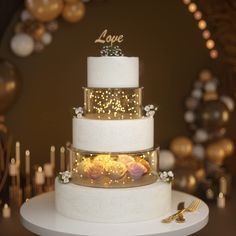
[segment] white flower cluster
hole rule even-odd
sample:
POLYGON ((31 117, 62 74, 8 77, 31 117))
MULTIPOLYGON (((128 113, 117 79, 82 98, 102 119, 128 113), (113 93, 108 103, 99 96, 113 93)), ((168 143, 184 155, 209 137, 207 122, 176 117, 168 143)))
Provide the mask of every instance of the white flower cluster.
POLYGON ((145 113, 146 111, 146 115, 147 117, 152 116, 152 118, 155 114, 155 113, 158 109, 159 108, 155 106, 152 104, 148 104, 150 105, 146 105, 144 108, 145 113))
POLYGON ((159 172, 159 177, 161 181, 165 182, 169 182, 169 183, 173 181, 174 177, 174 175, 172 171, 167 171, 169 172, 164 171, 163 172, 159 172))
POLYGON ((120 50, 119 46, 114 46, 111 45, 107 46, 103 46, 102 50, 100 52, 101 56, 124 56, 121 49, 120 50))
POLYGON ((79 108, 73 108, 75 115, 77 118, 81 118, 84 112, 82 107, 77 107, 79 108))
POLYGON ((65 183, 63 184, 69 183, 70 180, 72 176, 72 173, 68 171, 64 171, 66 172, 59 172, 58 177, 61 183, 65 183))

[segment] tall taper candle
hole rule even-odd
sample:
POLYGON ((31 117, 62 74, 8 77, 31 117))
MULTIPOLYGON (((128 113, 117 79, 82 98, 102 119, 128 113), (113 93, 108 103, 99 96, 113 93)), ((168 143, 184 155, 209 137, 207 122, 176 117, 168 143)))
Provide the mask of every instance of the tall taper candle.
POLYGON ((27 150, 25 152, 25 175, 30 175, 30 152, 31 151, 27 150))
POLYGON ((16 164, 19 169, 20 166, 20 143, 21 142, 17 141, 15 147, 15 152, 16 164))
POLYGON ((55 166, 55 146, 51 146, 50 149, 50 162, 54 170, 55 166))
POLYGON ((16 177, 17 175, 17 169, 16 162, 14 158, 12 158, 9 166, 9 175, 12 177, 16 177))
POLYGON ((60 171, 65 171, 65 148, 62 146, 60 149, 60 171))

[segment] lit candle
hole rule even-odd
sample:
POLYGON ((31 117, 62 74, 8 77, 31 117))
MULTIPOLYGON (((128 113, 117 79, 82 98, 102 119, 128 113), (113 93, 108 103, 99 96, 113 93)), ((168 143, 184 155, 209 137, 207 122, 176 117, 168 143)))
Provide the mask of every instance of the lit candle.
POLYGON ((11 214, 11 209, 8 205, 8 204, 5 203, 2 210, 2 214, 3 218, 10 218, 11 214))
POLYGON ((60 149, 60 169, 61 171, 65 171, 65 148, 62 146, 60 149))
POLYGON ((53 167, 51 163, 45 163, 44 165, 44 169, 45 177, 48 178, 54 177, 53 176, 53 167))
POLYGON ((50 149, 50 162, 53 168, 55 168, 55 146, 51 146, 50 149))
POLYGON ((39 166, 38 169, 35 174, 35 181, 36 185, 43 185, 45 182, 45 176, 41 166, 39 166))
POLYGON ((25 173, 26 175, 30 175, 30 152, 31 151, 27 150, 25 152, 25 173))
POLYGON ((17 141, 15 147, 15 152, 16 164, 19 169, 20 166, 20 143, 21 142, 17 141))
POLYGON ((220 192, 217 198, 217 207, 220 208, 225 208, 225 197, 223 193, 221 192, 220 192))
POLYGON ((12 178, 13 177, 17 176, 17 167, 16 162, 14 158, 12 158, 9 166, 9 174, 12 178))

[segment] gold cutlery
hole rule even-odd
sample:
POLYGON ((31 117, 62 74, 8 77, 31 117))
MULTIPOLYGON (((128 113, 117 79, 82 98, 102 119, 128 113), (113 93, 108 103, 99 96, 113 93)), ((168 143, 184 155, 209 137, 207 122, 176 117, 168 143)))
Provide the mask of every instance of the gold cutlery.
MULTIPOLYGON (((185 221, 184 214, 183 213, 179 213, 179 214, 175 220, 177 223, 184 223, 185 221)), ((185 203, 184 202, 180 202, 179 204, 178 202, 177 210, 183 210, 185 208, 184 205, 185 203)))
POLYGON ((188 207, 181 210, 179 210, 174 214, 166 218, 161 221, 163 223, 169 223, 173 221, 174 220, 176 220, 179 215, 184 213, 187 212, 192 212, 196 211, 199 207, 201 202, 202 201, 198 199, 196 200, 195 200, 192 202, 191 203, 188 207))

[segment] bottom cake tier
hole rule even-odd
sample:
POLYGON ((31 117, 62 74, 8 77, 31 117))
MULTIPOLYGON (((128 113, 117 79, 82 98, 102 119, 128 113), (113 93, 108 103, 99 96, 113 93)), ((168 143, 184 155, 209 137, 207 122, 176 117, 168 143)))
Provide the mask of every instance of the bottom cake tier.
POLYGON ((63 215, 70 218, 86 221, 93 222, 113 223, 136 222, 150 220, 161 216, 169 212, 171 208, 171 184, 166 182, 158 181, 149 185, 139 187, 115 189, 94 188, 76 185, 72 183, 64 184, 60 183, 57 178, 55 181, 55 202, 57 211, 63 215))

